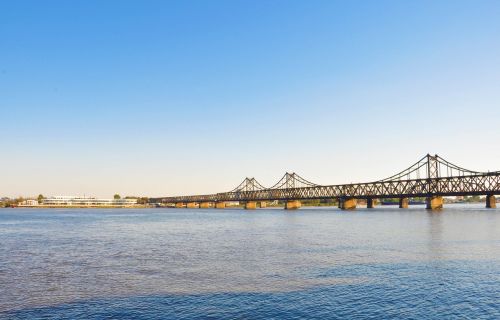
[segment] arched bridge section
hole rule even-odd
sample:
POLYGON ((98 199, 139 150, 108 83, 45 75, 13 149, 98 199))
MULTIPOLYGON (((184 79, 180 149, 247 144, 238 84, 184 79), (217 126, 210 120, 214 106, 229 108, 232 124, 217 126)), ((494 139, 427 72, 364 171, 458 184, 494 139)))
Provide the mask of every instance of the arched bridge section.
POLYGON ((384 179, 371 182, 334 185, 319 185, 311 182, 294 173, 287 173, 274 185, 270 187, 265 187, 254 178, 247 178, 237 187, 231 191, 213 194, 168 197, 152 199, 153 202, 166 204, 193 203, 215 203, 233 201, 249 203, 260 201, 261 202, 278 200, 290 202, 295 201, 294 207, 300 207, 300 200, 325 199, 337 199, 341 208, 348 209, 354 206, 357 199, 366 199, 369 207, 373 206, 373 199, 400 198, 400 207, 407 207, 408 198, 423 197, 427 198, 427 207, 433 209, 442 207, 444 196, 460 196, 487 195, 487 207, 495 207, 495 195, 500 194, 500 171, 488 172, 481 172, 469 170, 456 165, 436 155, 428 154, 406 169, 394 175, 384 179))

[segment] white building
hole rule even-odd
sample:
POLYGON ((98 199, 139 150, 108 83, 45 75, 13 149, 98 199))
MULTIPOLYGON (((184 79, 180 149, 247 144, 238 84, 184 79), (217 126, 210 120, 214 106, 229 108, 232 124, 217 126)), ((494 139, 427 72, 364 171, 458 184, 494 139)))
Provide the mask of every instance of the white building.
POLYGON ((60 196, 56 196, 54 197, 50 197, 43 199, 42 204, 46 206, 115 206, 119 207, 130 206, 137 204, 137 199, 101 199, 89 197, 60 196))
POLYGON ((27 199, 19 203, 18 206, 22 207, 25 206, 29 207, 38 206, 39 204, 40 203, 36 200, 31 199, 27 199))

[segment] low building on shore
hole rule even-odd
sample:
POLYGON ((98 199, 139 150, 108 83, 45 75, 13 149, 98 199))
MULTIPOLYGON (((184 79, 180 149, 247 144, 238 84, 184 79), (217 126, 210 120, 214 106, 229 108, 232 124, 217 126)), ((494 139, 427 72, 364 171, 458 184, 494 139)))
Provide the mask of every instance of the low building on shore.
POLYGON ((50 197, 43 199, 41 205, 55 207, 59 206, 64 207, 70 207, 72 206, 79 207, 129 207, 133 206, 137 204, 137 199, 102 199, 90 197, 59 196, 50 197))
POLYGON ((32 207, 39 206, 39 202, 37 200, 31 199, 26 199, 19 203, 18 204, 19 207, 32 207))

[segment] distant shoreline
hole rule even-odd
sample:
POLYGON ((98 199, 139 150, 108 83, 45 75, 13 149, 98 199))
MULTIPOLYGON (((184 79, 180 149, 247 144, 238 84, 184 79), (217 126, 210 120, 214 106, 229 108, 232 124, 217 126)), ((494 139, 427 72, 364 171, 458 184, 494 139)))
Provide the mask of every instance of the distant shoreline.
POLYGON ((123 206, 103 206, 105 205, 99 206, 86 206, 70 205, 72 206, 62 205, 58 206, 52 205, 38 205, 36 206, 19 206, 3 207, 6 208, 20 208, 35 209, 40 208, 61 209, 137 209, 156 208, 153 206, 149 205, 145 205, 123 206))
MULTIPOLYGON (((4 207, 0 207, 0 209, 18 208, 25 209, 23 208, 30 209, 146 209, 165 208, 174 209, 175 207, 160 206, 160 207, 153 205, 145 205, 123 206, 82 206, 74 205, 70 206, 64 205, 59 206, 49 205, 40 205, 36 206, 18 206, 4 207)), ((302 207, 337 207, 337 205, 327 205, 323 204, 319 205, 311 205, 307 204, 302 207)), ((482 201, 472 202, 453 202, 449 204, 473 204, 482 203, 482 201)), ((225 207, 228 209, 233 208, 235 209, 240 208, 244 208, 244 205, 234 205, 236 206, 225 207)), ((376 207, 380 207, 393 206, 388 204, 380 204, 376 207)), ((279 205, 275 205, 271 206, 266 207, 268 208, 277 208, 282 207, 279 205)), ((215 208, 211 207, 210 210, 215 208)), ((420 204, 414 204, 417 205, 422 205, 420 204)))

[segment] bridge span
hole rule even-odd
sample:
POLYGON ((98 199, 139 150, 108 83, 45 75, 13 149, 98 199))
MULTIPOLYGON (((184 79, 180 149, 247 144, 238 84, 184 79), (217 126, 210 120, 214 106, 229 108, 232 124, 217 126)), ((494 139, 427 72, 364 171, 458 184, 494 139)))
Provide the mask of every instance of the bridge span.
POLYGON ((357 200, 366 200, 367 208, 373 208, 377 199, 399 198, 399 208, 408 208, 410 198, 425 197, 427 209, 439 209, 443 207, 443 197, 450 196, 463 196, 486 195, 486 208, 496 208, 496 200, 495 196, 500 194, 500 171, 488 172, 481 172, 469 170, 455 165, 436 155, 427 154, 413 165, 394 175, 384 179, 372 182, 335 185, 319 185, 306 180, 295 173, 287 173, 274 185, 270 187, 264 187, 254 178, 247 178, 239 185, 231 191, 204 195, 194 195, 154 198, 151 202, 174 206, 178 208, 184 207, 191 208, 224 208, 227 202, 243 202, 246 209, 255 209, 259 205, 263 208, 268 201, 285 201, 285 209, 300 209, 302 200, 329 199, 336 199, 341 209, 356 209, 357 200))

